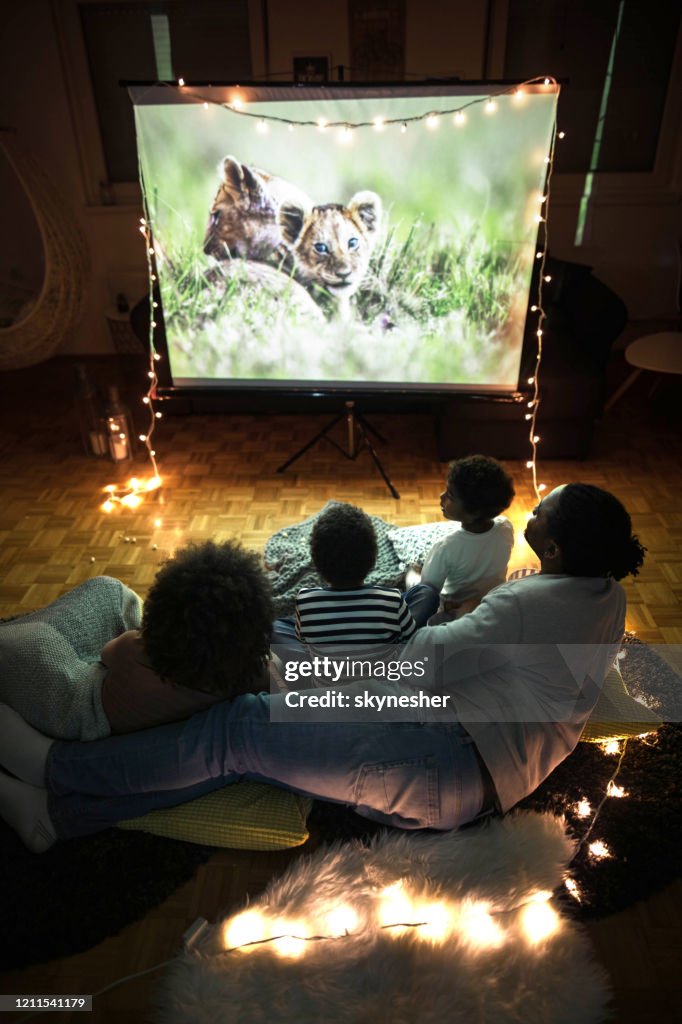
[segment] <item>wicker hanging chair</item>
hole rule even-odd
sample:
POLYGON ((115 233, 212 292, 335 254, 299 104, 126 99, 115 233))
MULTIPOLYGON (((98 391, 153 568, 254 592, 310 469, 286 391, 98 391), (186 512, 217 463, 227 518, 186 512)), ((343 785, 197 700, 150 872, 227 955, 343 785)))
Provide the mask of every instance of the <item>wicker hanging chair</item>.
POLYGON ((26 316, 5 327, 0 327, 0 370, 16 369, 33 365, 49 358, 81 319, 85 302, 88 256, 86 245, 73 213, 68 204, 36 161, 27 154, 14 132, 3 130, 0 134, 0 145, 28 198, 40 233, 44 255, 44 276, 41 289, 26 316))

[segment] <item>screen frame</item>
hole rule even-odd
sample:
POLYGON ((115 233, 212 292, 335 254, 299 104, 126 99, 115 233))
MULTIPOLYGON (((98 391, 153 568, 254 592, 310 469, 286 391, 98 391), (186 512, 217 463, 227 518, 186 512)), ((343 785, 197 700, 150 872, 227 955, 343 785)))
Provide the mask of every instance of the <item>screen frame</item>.
MULTIPOLYGON (((315 399, 402 398, 421 400, 453 399, 458 397, 508 401, 518 401, 529 392, 528 378, 534 374, 538 347, 535 327, 529 314, 539 292, 541 260, 534 260, 525 315, 517 381, 515 386, 472 384, 417 384, 396 382, 296 381, 235 379, 235 383, 226 383, 225 379, 179 383, 171 372, 163 304, 158 282, 158 269, 153 254, 150 258, 151 273, 156 276, 150 298, 157 304, 154 311, 153 348, 162 357, 155 365, 157 380, 156 393, 161 398, 185 397, 189 399, 236 396, 268 397, 276 400, 278 396, 315 399)), ((465 97, 483 92, 497 95, 511 92, 523 84, 526 90, 559 95, 560 83, 553 79, 549 85, 538 82, 530 85, 509 80, 470 80, 427 78, 414 83, 304 82, 187 82, 181 87, 175 82, 121 81, 135 105, 149 105, 186 103, 194 105, 207 99, 220 103, 230 103, 236 90, 249 103, 249 90, 258 90, 260 102, 285 98, 284 91, 312 93, 323 99, 354 99, 360 91, 364 98, 433 97, 439 94, 465 97), (207 90, 203 95, 196 95, 195 89, 207 90)), ((539 246, 540 224, 535 236, 535 247, 539 246)), ((545 182, 551 173, 551 163, 547 163, 545 182)), ((154 235, 150 229, 151 249, 154 235)))

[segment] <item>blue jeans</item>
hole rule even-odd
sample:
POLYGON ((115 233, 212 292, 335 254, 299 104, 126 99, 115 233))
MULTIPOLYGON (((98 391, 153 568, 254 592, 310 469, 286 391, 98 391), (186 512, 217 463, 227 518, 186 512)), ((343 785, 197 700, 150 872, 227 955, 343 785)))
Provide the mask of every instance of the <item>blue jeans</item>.
POLYGON ((481 774, 471 740, 461 725, 406 722, 291 723, 270 721, 270 702, 284 701, 284 695, 245 694, 230 702, 222 702, 184 722, 88 743, 55 741, 49 752, 46 770, 49 811, 59 839, 92 833, 126 819, 191 800, 244 778, 269 783, 320 799, 345 804, 371 820, 408 829, 422 828, 453 829, 477 817, 484 800, 481 774))

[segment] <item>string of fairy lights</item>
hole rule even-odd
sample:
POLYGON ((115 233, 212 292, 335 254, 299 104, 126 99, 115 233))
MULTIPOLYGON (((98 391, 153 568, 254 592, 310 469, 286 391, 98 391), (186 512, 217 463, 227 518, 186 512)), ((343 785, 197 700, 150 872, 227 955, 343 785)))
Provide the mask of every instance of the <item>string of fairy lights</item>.
MULTIPOLYGON (((387 117, 380 115, 358 122, 329 120, 321 116, 313 119, 298 120, 249 110, 248 89, 236 85, 226 101, 188 87, 182 77, 176 83, 160 82, 151 88, 162 87, 182 91, 183 100, 201 104, 203 108, 217 107, 243 118, 253 119, 256 132, 265 134, 274 126, 283 126, 289 133, 302 128, 312 128, 323 134, 335 135, 341 143, 351 143, 358 130, 367 129, 383 132, 395 127, 402 133, 422 123, 430 132, 449 122, 457 128, 464 127, 473 108, 481 106, 486 116, 495 115, 500 108, 500 101, 507 98, 514 104, 524 104, 530 91, 549 90, 558 98, 559 85, 553 76, 538 76, 486 95, 473 97, 447 109, 429 110, 407 116, 387 117)), ((154 406, 158 382, 156 365, 163 357, 155 348, 155 312, 157 305, 154 295, 156 278, 154 258, 159 255, 153 240, 153 226, 143 185, 144 216, 140 220, 139 230, 144 239, 148 274, 150 305, 148 386, 141 400, 149 412, 149 427, 138 436, 146 451, 152 470, 150 478, 131 477, 123 484, 109 484, 104 488, 106 496, 101 508, 106 514, 118 509, 136 509, 150 492, 156 492, 159 500, 162 481, 152 440, 157 423, 163 416, 154 406)), ((541 207, 535 218, 538 228, 538 246, 536 257, 540 262, 536 298, 530 308, 531 315, 537 315, 535 330, 537 345, 534 372, 526 381, 532 389, 526 408, 525 418, 528 423, 531 455, 525 466, 531 472, 532 484, 537 499, 547 485, 538 481, 537 468, 538 446, 542 440, 537 433, 537 418, 540 405, 540 372, 543 349, 543 329, 547 314, 543 304, 544 288, 552 280, 545 267, 548 249, 548 214, 556 141, 564 137, 564 132, 557 130, 556 105, 549 154, 543 158, 547 166, 544 191, 537 197, 541 207)))

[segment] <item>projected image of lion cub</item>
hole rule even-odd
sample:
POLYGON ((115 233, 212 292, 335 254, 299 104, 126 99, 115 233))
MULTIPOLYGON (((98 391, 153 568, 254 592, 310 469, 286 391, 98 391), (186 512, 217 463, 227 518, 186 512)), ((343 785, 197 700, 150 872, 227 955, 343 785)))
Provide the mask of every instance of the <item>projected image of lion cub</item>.
POLYGON ((378 195, 370 191, 361 191, 354 195, 347 206, 332 204, 314 206, 308 213, 301 204, 287 200, 280 205, 277 217, 284 243, 294 257, 294 270, 296 279, 306 286, 321 286, 335 298, 339 315, 348 317, 350 310, 350 298, 359 288, 368 270, 371 255, 378 239, 382 215, 382 204, 378 195))
POLYGON ((277 218, 281 204, 286 201, 292 202, 307 212, 313 203, 301 190, 284 179, 256 167, 244 164, 228 154, 219 166, 221 182, 211 207, 203 245, 203 252, 220 260, 238 258, 266 262, 276 253, 283 240, 277 218))

